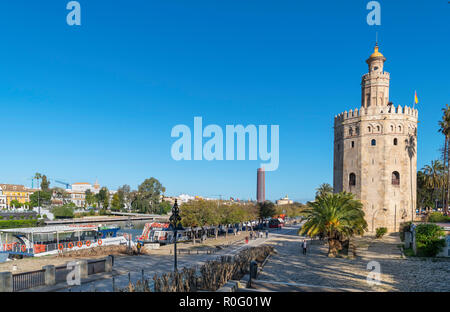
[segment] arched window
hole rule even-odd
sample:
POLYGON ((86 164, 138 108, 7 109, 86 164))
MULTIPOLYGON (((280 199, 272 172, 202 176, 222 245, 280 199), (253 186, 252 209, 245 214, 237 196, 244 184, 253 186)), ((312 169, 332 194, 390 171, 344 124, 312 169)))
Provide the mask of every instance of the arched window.
POLYGON ((359 127, 356 127, 355 129, 356 135, 359 135, 359 127))
POLYGON ((354 173, 350 173, 349 176, 349 186, 355 186, 356 184, 356 175, 354 173))
POLYGON ((391 128, 391 132, 394 132, 394 126, 392 125, 389 127, 391 128))
POLYGON ((354 148, 354 141, 351 141, 351 147, 354 148))
POLYGON ((398 142, 397 138, 394 138, 393 143, 395 145, 399 144, 398 143, 398 142))
POLYGON ((377 140, 373 139, 371 141, 371 146, 376 146, 376 141, 377 140))
POLYGON ((392 185, 400 185, 400 175, 397 171, 393 171, 395 172, 392 172, 392 185))
POLYGON ((380 131, 380 126, 377 126, 377 131, 380 131))
POLYGON ((398 131, 401 132, 402 130, 402 128, 399 124, 398 129, 398 131))
POLYGON ((349 136, 352 136, 353 134, 353 130, 351 126, 349 129, 349 136))

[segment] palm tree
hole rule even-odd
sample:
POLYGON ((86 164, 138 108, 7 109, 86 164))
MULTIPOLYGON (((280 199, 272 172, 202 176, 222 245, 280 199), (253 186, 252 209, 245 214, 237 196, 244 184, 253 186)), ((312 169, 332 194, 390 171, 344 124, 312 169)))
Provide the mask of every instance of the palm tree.
POLYGON ((329 248, 328 257, 335 257, 342 248, 342 242, 355 235, 362 235, 367 228, 367 223, 364 218, 364 213, 362 209, 362 204, 359 200, 355 200, 352 193, 341 192, 343 193, 331 194, 330 193, 317 197, 315 201, 308 203, 309 207, 306 211, 306 222, 299 231, 299 234, 312 237, 319 235, 328 239, 329 248))
POLYGON ((414 209, 413 190, 412 163, 412 159, 414 156, 416 152, 415 140, 415 136, 411 134, 410 134, 406 140, 405 138, 405 150, 407 151, 409 159, 410 159, 410 186, 411 204, 411 208, 412 212, 411 219, 412 223, 414 220, 415 211, 414 209))
POLYGON ((40 217, 41 212, 40 205, 40 186, 39 182, 41 178, 42 180, 42 174, 38 173, 37 172, 33 178, 38 180, 38 205, 39 213, 38 213, 40 217))
POLYGON ((434 198, 435 193, 436 189, 438 189, 443 186, 444 182, 443 175, 444 171, 444 167, 442 163, 438 160, 433 161, 432 159, 431 164, 432 165, 425 165, 422 169, 424 176, 424 181, 425 187, 431 189, 432 191, 431 196, 432 194, 431 198, 434 198))
POLYGON ((324 195, 333 193, 333 188, 330 184, 326 183, 322 183, 316 190, 316 198, 324 196, 324 195))
POLYGON ((442 120, 438 122, 440 127, 439 132, 444 133, 444 149, 443 153, 444 165, 444 172, 447 172, 445 182, 446 185, 445 192, 443 191, 443 195, 445 193, 443 203, 444 214, 447 215, 448 213, 449 186, 449 180, 450 172, 449 168, 450 164, 449 150, 450 128, 450 107, 447 103, 446 107, 442 109, 443 113, 442 120))

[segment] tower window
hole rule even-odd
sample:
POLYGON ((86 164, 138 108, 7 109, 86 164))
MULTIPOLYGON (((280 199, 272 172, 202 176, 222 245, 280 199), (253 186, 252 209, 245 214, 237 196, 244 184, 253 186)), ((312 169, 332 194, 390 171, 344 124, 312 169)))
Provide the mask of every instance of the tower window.
POLYGON ((349 136, 352 136, 353 134, 353 130, 350 126, 349 131, 349 136))
POLYGON ((371 132, 371 128, 370 125, 367 129, 368 132, 371 132))
POLYGON ((398 142, 397 138, 394 138, 393 143, 395 145, 399 144, 398 143, 398 142))
POLYGON ((377 131, 380 131, 380 126, 377 126, 377 131))
POLYGON ((371 141, 371 146, 376 146, 376 141, 377 140, 373 139, 371 141))
POLYGON ((354 173, 350 173, 349 178, 349 186, 355 186, 356 184, 356 175, 354 173))
POLYGON ((392 172, 392 185, 400 185, 400 175, 397 171, 393 171, 395 172, 392 172))
POLYGON ((354 141, 351 142, 351 147, 354 148, 354 141))

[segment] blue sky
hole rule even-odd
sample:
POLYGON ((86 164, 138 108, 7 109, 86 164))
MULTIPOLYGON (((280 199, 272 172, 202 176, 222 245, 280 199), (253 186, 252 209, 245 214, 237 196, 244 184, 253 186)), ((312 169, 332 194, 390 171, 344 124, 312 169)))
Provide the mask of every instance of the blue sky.
POLYGON ((412 105, 415 88, 419 97, 418 168, 436 158, 443 139, 437 131, 442 108, 450 98, 450 4, 445 0, 421 1, 381 1, 381 26, 367 26, 367 1, 298 1, 129 0, 125 1, 81 0, 82 26, 66 25, 66 0, 37 1, 17 0, 0 2, 0 27, 2 46, 0 50, 0 78, 1 132, 0 182, 30 185, 30 177, 37 171, 68 182, 96 181, 113 189, 125 183, 135 187, 147 177, 157 177, 172 195, 185 193, 209 196, 218 195, 255 199, 256 193, 256 171, 260 161, 174 161, 170 155, 172 127, 178 124, 193 126, 193 116, 203 116, 203 125, 218 124, 224 128, 228 124, 280 125, 280 164, 278 170, 266 174, 266 198, 274 200, 287 194, 292 198, 303 201, 313 198, 315 188, 322 182, 332 183, 333 119, 337 113, 360 106, 360 78, 367 70, 366 59, 372 53, 376 30, 379 34, 380 51, 388 58, 384 69, 391 73, 390 99, 397 105, 412 105))

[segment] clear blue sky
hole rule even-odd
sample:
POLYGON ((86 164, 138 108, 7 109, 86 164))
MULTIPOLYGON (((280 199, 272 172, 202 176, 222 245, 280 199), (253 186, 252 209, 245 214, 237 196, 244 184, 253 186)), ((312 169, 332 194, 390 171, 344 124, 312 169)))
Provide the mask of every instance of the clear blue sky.
POLYGON ((172 127, 178 124, 193 125, 193 116, 203 116, 203 124, 256 124, 280 124, 280 163, 278 171, 266 173, 266 198, 274 200, 286 195, 301 201, 313 198, 315 188, 322 182, 332 183, 333 121, 335 114, 360 106, 360 78, 367 70, 366 60, 373 50, 375 31, 379 31, 380 51, 388 58, 384 69, 391 73, 390 98, 397 105, 412 105, 415 88, 419 97, 418 168, 438 157, 438 149, 443 141, 437 126, 443 105, 450 102, 450 5, 447 0, 419 1, 403 0, 381 1, 381 26, 367 26, 367 1, 329 1, 171 0, 81 0, 83 25, 70 27, 66 23, 66 0, 37 1, 25 0, 7 0, 0 3, 0 27, 2 47, 0 51, 0 146, 0 182, 30 185, 30 177, 37 171, 69 182, 96 181, 113 189, 125 183, 135 187, 147 177, 155 176, 166 186, 168 194, 177 195, 181 193, 232 196, 244 199, 256 197, 256 171, 260 161, 173 161, 170 154, 172 127))

